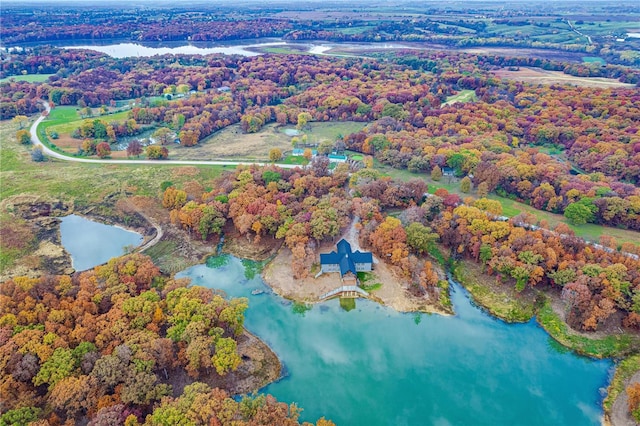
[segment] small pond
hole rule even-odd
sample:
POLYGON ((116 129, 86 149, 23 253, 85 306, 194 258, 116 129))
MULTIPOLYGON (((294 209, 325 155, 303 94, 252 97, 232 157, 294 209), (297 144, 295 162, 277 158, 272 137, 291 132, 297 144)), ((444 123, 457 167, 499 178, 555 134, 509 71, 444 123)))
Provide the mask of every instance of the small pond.
POLYGON ((83 271, 104 263, 113 257, 122 256, 125 252, 127 247, 136 247, 142 243, 143 237, 138 233, 115 226, 96 222, 77 215, 70 215, 61 218, 60 228, 62 245, 71 256, 73 268, 77 271, 83 271))
POLYGON ((263 391, 272 394, 282 401, 294 402, 303 408, 302 420, 313 421, 323 416, 341 425, 600 425, 602 416, 601 403, 613 363, 609 360, 596 360, 578 356, 555 343, 535 322, 510 325, 489 315, 471 302, 466 291, 458 283, 452 282, 452 299, 457 315, 448 317, 422 314, 403 314, 369 301, 358 299, 355 309, 348 312, 335 300, 305 308, 273 294, 260 278, 260 264, 226 255, 210 258, 206 265, 193 266, 177 275, 191 278, 193 284, 224 290, 231 297, 249 297, 249 308, 246 314, 246 327, 265 341, 279 356, 287 373, 283 379, 266 387, 263 391))
POLYGON ((297 136, 302 134, 299 130, 290 128, 286 128, 281 131, 288 136, 297 136))

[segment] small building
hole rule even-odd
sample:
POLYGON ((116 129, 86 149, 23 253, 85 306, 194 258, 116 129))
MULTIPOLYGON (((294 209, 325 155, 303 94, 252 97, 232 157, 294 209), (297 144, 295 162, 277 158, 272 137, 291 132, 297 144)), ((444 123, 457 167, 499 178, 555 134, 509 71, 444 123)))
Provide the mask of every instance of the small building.
POLYGON ((320 264, 322 273, 335 272, 339 272, 342 280, 346 284, 358 285, 357 272, 367 272, 372 270, 373 259, 371 252, 362 252, 358 251, 352 252, 351 246, 346 240, 342 239, 337 243, 337 251, 325 254, 320 254, 320 264))
POLYGON ((454 176, 454 169, 449 167, 446 167, 446 166, 442 168, 443 176, 454 176))
POLYGON ((339 163, 343 163, 347 161, 347 156, 345 155, 329 154, 328 157, 330 162, 339 163))
POLYGON ((222 93, 226 93, 231 91, 231 88, 228 86, 221 86, 216 89, 217 91, 222 93))

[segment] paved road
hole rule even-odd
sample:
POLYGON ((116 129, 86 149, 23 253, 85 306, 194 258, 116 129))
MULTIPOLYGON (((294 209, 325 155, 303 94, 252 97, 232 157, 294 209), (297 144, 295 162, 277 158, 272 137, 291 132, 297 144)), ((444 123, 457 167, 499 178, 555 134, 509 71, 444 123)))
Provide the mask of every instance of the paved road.
MULTIPOLYGON (((272 164, 266 163, 246 161, 227 161, 205 160, 156 160, 138 159, 134 160, 128 159, 124 160, 104 159, 96 159, 68 156, 55 151, 46 146, 39 138, 37 134, 37 127, 46 117, 41 115, 33 124, 30 129, 31 139, 34 146, 40 146, 44 154, 50 157, 66 161, 85 163, 116 164, 137 164, 160 165, 209 165, 226 166, 249 165, 267 166, 272 164)), ((299 165, 275 164, 281 168, 293 168, 300 167, 299 165)), ((50 106, 47 102, 43 102, 47 111, 50 112, 50 106)))

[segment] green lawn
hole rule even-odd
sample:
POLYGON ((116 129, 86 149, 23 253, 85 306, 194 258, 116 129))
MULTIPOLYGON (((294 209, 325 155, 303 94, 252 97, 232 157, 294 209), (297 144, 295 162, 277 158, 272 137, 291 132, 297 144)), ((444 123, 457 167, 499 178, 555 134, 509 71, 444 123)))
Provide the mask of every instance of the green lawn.
POLYGON ((364 128, 367 123, 348 121, 342 122, 311 122, 311 129, 304 132, 308 137, 309 141, 318 141, 326 140, 335 141, 340 136, 345 136, 349 134, 358 132, 364 128))
POLYGON ((54 75, 56 74, 29 74, 27 75, 16 75, 7 77, 0 79, 0 83, 11 80, 26 82, 32 82, 30 83, 39 82, 43 82, 48 80, 50 76, 54 75))
POLYGON ((41 163, 31 162, 30 155, 31 146, 20 146, 11 135, 15 134, 16 126, 9 121, 0 122, 0 172, 1 176, 0 199, 23 193, 70 199, 81 205, 102 201, 106 195, 124 188, 136 195, 156 196, 160 190, 160 182, 171 181, 177 184, 192 180, 198 180, 206 187, 212 187, 214 179, 224 170, 223 166, 192 166, 199 171, 197 175, 174 173, 179 166, 156 165, 108 164, 83 164, 51 159, 41 163))
POLYGON ((310 162, 303 156, 298 156, 288 155, 282 160, 277 163, 282 164, 295 165, 299 165, 303 166, 308 164, 310 162))
POLYGON ((442 105, 451 105, 459 102, 460 103, 474 102, 478 100, 474 90, 461 90, 458 94, 451 96, 447 97, 446 102, 442 105))
POLYGON ((129 111, 123 111, 111 114, 99 115, 83 118, 80 117, 74 107, 56 107, 52 112, 62 108, 70 108, 74 110, 76 116, 71 116, 71 113, 67 112, 63 113, 68 116, 65 121, 56 119, 59 123, 46 125, 50 120, 46 120, 43 124, 48 128, 61 134, 71 134, 75 129, 80 127, 85 119, 93 120, 98 119, 102 120, 108 123, 114 121, 122 121, 128 119, 129 111))
POLYGON ((335 30, 343 34, 349 35, 360 34, 365 32, 374 28, 375 27, 367 26, 352 26, 350 27, 338 28, 335 30))

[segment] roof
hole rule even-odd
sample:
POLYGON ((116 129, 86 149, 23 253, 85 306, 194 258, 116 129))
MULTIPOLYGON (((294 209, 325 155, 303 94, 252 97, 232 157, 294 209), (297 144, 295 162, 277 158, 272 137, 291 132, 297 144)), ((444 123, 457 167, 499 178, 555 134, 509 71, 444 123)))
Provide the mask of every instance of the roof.
POLYGON ((321 265, 335 264, 339 264, 341 276, 344 276, 347 272, 351 272, 355 275, 357 273, 355 264, 360 263, 373 263, 372 252, 359 252, 361 251, 352 252, 351 245, 346 240, 342 239, 337 243, 337 250, 327 254, 320 254, 320 261, 321 265))

